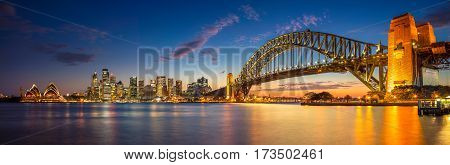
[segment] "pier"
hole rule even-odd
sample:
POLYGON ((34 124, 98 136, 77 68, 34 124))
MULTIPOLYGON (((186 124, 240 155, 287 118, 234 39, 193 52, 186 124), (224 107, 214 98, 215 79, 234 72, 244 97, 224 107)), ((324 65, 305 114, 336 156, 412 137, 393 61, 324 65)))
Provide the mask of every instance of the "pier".
POLYGON ((418 114, 419 116, 426 115, 442 115, 449 114, 450 112, 450 97, 448 97, 444 99, 427 99, 419 100, 418 103, 418 114))

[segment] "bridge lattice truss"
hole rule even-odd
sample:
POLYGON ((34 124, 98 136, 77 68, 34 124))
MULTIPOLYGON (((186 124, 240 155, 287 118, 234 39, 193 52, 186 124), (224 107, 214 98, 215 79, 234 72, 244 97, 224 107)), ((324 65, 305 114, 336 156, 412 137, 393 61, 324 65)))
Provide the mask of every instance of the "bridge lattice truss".
POLYGON ((308 31, 290 33, 279 36, 267 42, 254 53, 243 67, 240 74, 235 81, 235 86, 238 93, 248 94, 252 85, 259 84, 266 82, 288 78, 301 76, 331 72, 350 72, 372 91, 385 91, 386 83, 387 47, 379 44, 375 44, 367 43, 331 34, 319 32, 308 31), (374 75, 375 69, 378 74, 374 75))

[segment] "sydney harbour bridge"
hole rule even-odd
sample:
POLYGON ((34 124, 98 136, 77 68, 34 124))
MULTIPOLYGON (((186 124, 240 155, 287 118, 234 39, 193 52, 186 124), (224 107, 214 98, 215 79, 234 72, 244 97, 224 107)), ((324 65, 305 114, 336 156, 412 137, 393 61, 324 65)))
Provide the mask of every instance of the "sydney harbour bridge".
POLYGON ((234 80, 229 73, 227 80, 227 86, 214 91, 212 93, 224 95, 226 98, 247 96, 252 86, 259 84, 288 78, 334 72, 349 72, 372 91, 382 93, 389 93, 395 86, 404 85, 412 85, 423 86, 423 69, 436 70, 450 70, 450 42, 436 42, 433 29, 430 23, 416 26, 413 16, 407 13, 392 19, 388 35, 388 46, 364 42, 332 34, 307 30, 280 35, 268 41, 258 49, 257 49, 243 66, 241 72, 234 80))

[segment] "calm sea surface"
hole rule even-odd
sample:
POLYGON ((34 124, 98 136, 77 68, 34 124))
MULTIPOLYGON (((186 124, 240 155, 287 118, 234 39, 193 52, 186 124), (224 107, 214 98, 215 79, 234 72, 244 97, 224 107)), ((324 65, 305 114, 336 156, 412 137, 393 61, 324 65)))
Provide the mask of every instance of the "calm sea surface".
POLYGON ((391 106, 380 107, 374 106, 301 106, 297 104, 17 104, 1 103, 0 108, 0 144, 450 144, 450 116, 435 117, 431 116, 418 117, 417 112, 417 107, 391 106))

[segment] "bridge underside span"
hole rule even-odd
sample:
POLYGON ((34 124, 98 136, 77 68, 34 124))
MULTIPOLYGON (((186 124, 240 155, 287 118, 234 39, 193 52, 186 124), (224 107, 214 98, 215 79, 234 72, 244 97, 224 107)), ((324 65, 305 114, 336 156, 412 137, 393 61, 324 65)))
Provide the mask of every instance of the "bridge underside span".
POLYGON ((385 91, 387 56, 387 48, 381 45, 366 43, 330 34, 317 32, 305 31, 303 32, 296 32, 283 35, 269 41, 256 51, 253 54, 244 66, 239 76, 235 81, 235 85, 237 90, 237 94, 242 93, 247 96, 252 85, 278 80, 295 77, 325 73, 336 72, 350 72, 372 91, 385 91), (379 74, 374 75, 375 71, 379 74))

